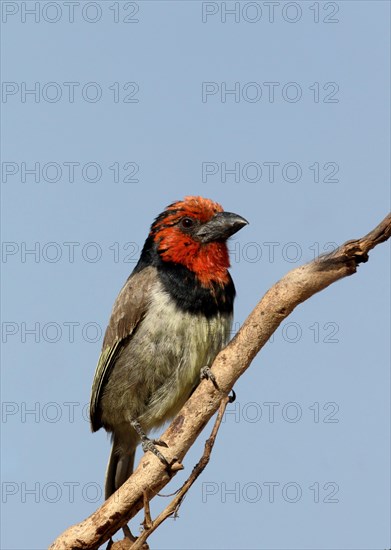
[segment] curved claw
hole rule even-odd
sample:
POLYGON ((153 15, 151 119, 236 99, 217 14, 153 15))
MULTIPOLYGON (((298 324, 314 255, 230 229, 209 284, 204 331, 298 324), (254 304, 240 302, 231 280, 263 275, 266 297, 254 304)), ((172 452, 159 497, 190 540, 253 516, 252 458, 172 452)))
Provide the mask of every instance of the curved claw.
POLYGON ((154 445, 163 447, 168 448, 168 447, 167 443, 162 440, 156 439, 152 439, 150 440, 154 445))
POLYGON ((236 399, 236 394, 233 388, 232 389, 232 395, 227 396, 229 397, 229 403, 233 403, 236 399))

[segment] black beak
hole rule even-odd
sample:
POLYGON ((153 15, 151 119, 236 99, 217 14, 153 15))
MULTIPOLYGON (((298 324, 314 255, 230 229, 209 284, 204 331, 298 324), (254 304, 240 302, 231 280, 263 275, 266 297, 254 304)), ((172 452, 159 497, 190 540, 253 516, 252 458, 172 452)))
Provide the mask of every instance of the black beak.
POLYGON ((227 239, 243 227, 248 224, 248 221, 236 214, 228 212, 219 212, 209 221, 200 226, 195 233, 196 238, 203 243, 206 243, 214 241, 223 241, 227 239))

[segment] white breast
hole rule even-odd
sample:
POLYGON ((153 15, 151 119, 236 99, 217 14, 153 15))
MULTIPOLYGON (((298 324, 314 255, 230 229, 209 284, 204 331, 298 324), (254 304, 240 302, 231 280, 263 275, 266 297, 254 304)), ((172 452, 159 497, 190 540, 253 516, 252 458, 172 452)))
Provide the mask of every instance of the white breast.
POLYGON ((201 368, 206 365, 210 366, 218 352, 225 346, 229 338, 233 315, 219 314, 208 319, 198 314, 193 314, 181 311, 159 284, 152 293, 148 315, 143 321, 139 336, 146 345, 147 354, 155 365, 155 382, 152 396, 148 409, 143 416, 148 424, 152 421, 157 424, 173 416, 182 406, 187 399, 190 393, 199 381, 201 368))
POLYGON ((109 377, 102 399, 102 419, 106 426, 129 425, 129 419, 137 419, 146 431, 157 427, 174 416, 178 412, 200 380, 201 367, 211 366, 216 355, 225 345, 229 339, 232 322, 232 314, 218 314, 208 319, 198 314, 187 313, 179 309, 158 280, 150 293, 148 309, 146 315, 122 350, 109 377))

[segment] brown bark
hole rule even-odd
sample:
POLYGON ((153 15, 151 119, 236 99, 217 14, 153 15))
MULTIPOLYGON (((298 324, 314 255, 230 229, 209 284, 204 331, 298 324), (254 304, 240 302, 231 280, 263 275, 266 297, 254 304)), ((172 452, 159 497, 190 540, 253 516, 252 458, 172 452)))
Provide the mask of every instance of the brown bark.
MULTIPOLYGON (((377 245, 387 240, 391 235, 391 213, 372 231, 360 239, 348 241, 332 253, 320 257, 309 263, 290 271, 267 292, 246 320, 242 327, 225 349, 220 352, 213 364, 212 370, 216 378, 219 390, 208 380, 201 383, 161 438, 169 445, 164 454, 169 461, 176 457, 181 461, 206 424, 219 407, 222 400, 231 390, 236 381, 249 366, 252 360, 282 322, 296 306, 338 280, 355 273, 358 264, 368 261, 368 252, 377 245)), ((96 549, 113 535, 143 507, 145 493, 149 497, 157 493, 169 482, 175 471, 169 476, 160 461, 150 453, 146 453, 130 479, 94 513, 82 522, 69 528, 50 545, 50 550, 69 549, 96 549)))

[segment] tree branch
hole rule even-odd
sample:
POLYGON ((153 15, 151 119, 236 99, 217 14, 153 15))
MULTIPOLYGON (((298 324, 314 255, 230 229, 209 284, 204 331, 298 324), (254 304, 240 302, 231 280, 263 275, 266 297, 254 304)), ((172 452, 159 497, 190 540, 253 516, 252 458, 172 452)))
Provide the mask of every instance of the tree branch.
MULTIPOLYGON (((289 272, 267 292, 246 320, 241 328, 225 349, 220 352, 213 363, 212 370, 216 378, 219 391, 208 381, 204 381, 199 385, 162 437, 169 447, 164 453, 169 462, 176 457, 181 461, 206 424, 219 407, 223 398, 228 395, 236 381, 249 366, 252 360, 269 339, 280 324, 292 311, 298 305, 338 280, 355 273, 358 264, 368 261, 368 251, 391 237, 391 213, 374 229, 362 238, 348 241, 330 254, 319 257, 313 261, 289 272)), ((175 472, 168 475, 160 461, 151 453, 146 453, 130 479, 96 511, 84 521, 69 528, 50 545, 50 550, 81 549, 96 549, 114 534, 144 506, 144 494, 155 495, 168 483, 175 472)))
POLYGON ((209 462, 217 434, 221 424, 227 404, 231 401, 230 397, 225 397, 221 402, 216 420, 209 438, 205 443, 204 452, 201 458, 194 468, 190 476, 176 493, 175 497, 170 503, 159 515, 154 521, 151 520, 149 510, 149 500, 144 500, 145 519, 144 530, 131 547, 132 550, 142 550, 144 544, 149 536, 169 517, 173 515, 175 518, 186 494, 205 468, 209 462))

